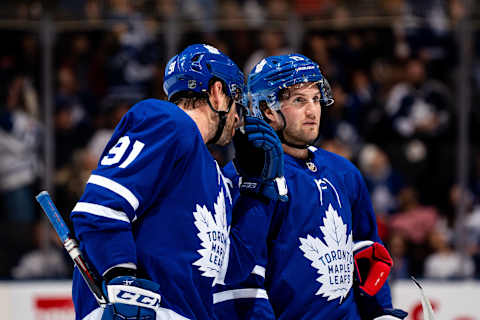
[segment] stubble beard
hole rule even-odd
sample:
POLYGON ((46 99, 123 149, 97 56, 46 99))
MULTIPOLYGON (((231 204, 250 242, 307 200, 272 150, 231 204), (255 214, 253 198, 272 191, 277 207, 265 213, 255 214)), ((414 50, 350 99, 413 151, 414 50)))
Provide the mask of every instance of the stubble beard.
POLYGON ((232 141, 234 133, 234 127, 233 129, 234 123, 228 118, 227 118, 222 134, 216 144, 222 146, 224 146, 228 144, 232 141))
POLYGON ((319 129, 307 129, 297 128, 299 129, 294 132, 291 133, 287 132, 291 130, 284 132, 284 137, 286 132, 287 137, 286 136, 287 141, 292 142, 295 144, 304 145, 312 145, 317 139, 319 131, 319 129), (288 141, 291 140, 293 141, 288 141))

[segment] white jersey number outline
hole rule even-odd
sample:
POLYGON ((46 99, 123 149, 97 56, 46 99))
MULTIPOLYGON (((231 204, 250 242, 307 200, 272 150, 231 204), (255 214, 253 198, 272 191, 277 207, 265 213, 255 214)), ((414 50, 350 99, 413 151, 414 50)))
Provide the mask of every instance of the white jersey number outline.
MULTIPOLYGON (((101 161, 101 165, 112 165, 118 163, 123 157, 130 144, 130 138, 127 136, 122 136, 118 141, 109 151, 107 155, 103 157, 101 161)), ((125 168, 132 162, 133 162, 143 149, 144 145, 141 141, 136 140, 133 145, 132 149, 127 158, 120 164, 119 168, 125 168)))

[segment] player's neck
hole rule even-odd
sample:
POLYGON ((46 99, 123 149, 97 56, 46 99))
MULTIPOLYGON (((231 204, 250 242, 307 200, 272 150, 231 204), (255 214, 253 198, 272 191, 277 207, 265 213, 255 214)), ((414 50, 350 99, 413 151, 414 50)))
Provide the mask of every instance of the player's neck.
MULTIPOLYGON (((197 107, 199 108, 183 110, 190 116, 197 126, 197 127, 201 134, 202 138, 205 143, 211 139, 214 135, 216 131, 216 125, 215 120, 211 119, 213 115, 209 112, 201 109, 203 107, 197 107)), ((208 105, 207 108, 208 110, 208 105)))
POLYGON ((295 158, 300 159, 307 159, 308 157, 308 149, 301 149, 292 147, 285 144, 282 144, 283 149, 285 153, 295 158))

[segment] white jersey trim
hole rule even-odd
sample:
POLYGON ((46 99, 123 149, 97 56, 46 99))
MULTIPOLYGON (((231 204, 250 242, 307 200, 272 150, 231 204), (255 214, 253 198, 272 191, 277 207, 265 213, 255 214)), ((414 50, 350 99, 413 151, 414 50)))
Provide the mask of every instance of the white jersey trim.
POLYGON ((130 221, 125 213, 121 211, 117 211, 107 207, 101 205, 84 202, 78 202, 72 211, 73 212, 84 212, 95 215, 105 217, 130 223, 130 221))
POLYGON ((99 320, 102 318, 103 312, 104 309, 100 307, 96 309, 95 309, 91 312, 85 317, 81 320, 99 320))
MULTIPOLYGON (((184 317, 177 313, 172 310, 164 308, 159 308, 159 309, 156 314, 156 320, 189 320, 188 318, 184 317)), ((85 317, 81 320, 101 320, 103 313, 104 309, 100 307, 98 307, 91 312, 85 317)))
POLYGON ((247 288, 243 289, 239 289, 231 290, 215 293, 213 296, 213 304, 219 303, 230 300, 242 299, 246 298, 263 299, 268 299, 267 293, 265 289, 251 288, 247 288))
POLYGON ((259 266, 261 265, 256 265, 251 273, 257 275, 261 276, 261 277, 265 278, 265 271, 266 273, 265 267, 259 266))
POLYGON ((132 207, 136 211, 139 206, 139 201, 135 195, 131 191, 120 184, 108 178, 102 176, 96 175, 91 175, 87 183, 95 184, 105 188, 119 195, 125 199, 132 207))
POLYGON ((131 262, 126 262, 128 263, 124 263, 118 264, 107 269, 102 275, 103 276, 108 273, 108 272, 114 268, 120 267, 125 268, 131 269, 133 270, 137 270, 137 268, 135 264, 131 262))

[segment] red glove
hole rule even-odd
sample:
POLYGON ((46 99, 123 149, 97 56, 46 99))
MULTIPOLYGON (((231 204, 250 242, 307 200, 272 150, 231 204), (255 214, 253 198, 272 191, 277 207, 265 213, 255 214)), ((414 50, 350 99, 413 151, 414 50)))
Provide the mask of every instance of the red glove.
POLYGON ((381 243, 370 241, 361 241, 354 244, 353 250, 355 267, 355 278, 361 291, 370 296, 374 295, 380 290, 387 279, 393 264, 393 260, 385 247, 381 243))

